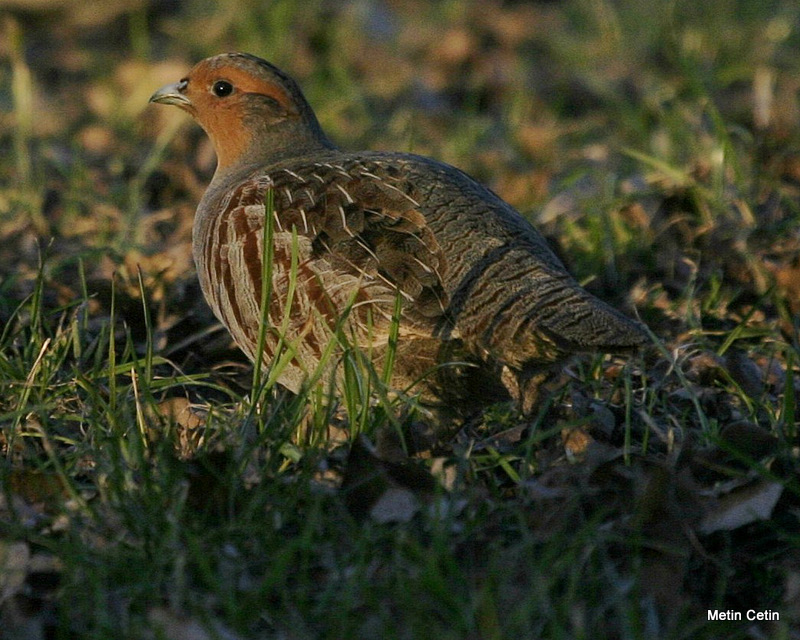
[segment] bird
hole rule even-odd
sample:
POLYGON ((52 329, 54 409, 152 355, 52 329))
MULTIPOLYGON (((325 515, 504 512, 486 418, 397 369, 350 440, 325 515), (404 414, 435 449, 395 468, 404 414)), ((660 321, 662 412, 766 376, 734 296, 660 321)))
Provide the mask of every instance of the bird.
POLYGON ((323 373, 341 381, 344 360, 362 352, 375 375, 387 372, 388 388, 413 394, 424 404, 474 407, 500 398, 513 399, 523 413, 530 414, 541 402, 547 383, 574 353, 632 352, 649 342, 646 327, 581 288, 535 227, 499 196, 457 168, 431 158, 400 152, 342 150, 329 139, 295 80, 272 64, 248 53, 227 53, 200 60, 181 80, 158 89, 149 101, 176 106, 189 114, 209 136, 217 156, 217 169, 198 205, 193 224, 193 254, 201 289, 214 314, 229 330, 235 343, 257 367, 278 366, 277 383, 298 394, 323 373))

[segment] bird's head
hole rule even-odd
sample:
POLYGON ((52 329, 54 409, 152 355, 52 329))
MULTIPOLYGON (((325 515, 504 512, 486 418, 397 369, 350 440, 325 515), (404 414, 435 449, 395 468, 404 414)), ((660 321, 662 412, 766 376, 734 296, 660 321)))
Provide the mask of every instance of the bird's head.
POLYGON ((314 114, 294 80, 271 64, 255 56, 241 53, 227 53, 204 59, 193 67, 188 74, 176 83, 164 86, 151 96, 150 102, 174 105, 189 113, 208 134, 215 148, 218 159, 218 170, 241 164, 264 164, 294 153, 298 154, 319 148, 332 146, 323 133, 314 114))

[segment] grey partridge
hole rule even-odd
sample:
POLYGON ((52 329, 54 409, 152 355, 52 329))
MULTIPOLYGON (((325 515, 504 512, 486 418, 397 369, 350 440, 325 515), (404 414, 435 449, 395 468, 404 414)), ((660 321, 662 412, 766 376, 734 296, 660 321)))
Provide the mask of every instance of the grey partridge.
POLYGON ((379 371, 391 349, 394 360, 390 383, 397 390, 416 384, 424 400, 477 404, 504 389, 528 412, 534 405, 541 382, 570 354, 580 352, 615 352, 633 349, 648 341, 643 327, 582 289, 532 226, 501 198, 456 168, 428 158, 405 153, 342 151, 330 142, 294 80, 264 60, 248 54, 229 53, 202 60, 180 81, 157 90, 150 101, 174 105, 189 113, 209 135, 218 157, 217 170, 197 209, 193 232, 193 252, 201 287, 210 306, 248 357, 255 362, 261 315, 263 243, 267 194, 272 192, 273 214, 271 293, 266 314, 268 325, 262 363, 266 366, 281 348, 287 353, 277 382, 297 393, 330 353, 328 368, 334 369, 346 343, 360 347, 379 371), (396 345, 389 345, 398 299, 401 310, 396 345))

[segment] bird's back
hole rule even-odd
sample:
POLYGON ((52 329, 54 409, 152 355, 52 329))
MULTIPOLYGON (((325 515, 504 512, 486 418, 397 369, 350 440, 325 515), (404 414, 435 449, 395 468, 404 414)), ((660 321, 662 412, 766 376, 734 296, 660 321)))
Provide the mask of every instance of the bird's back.
POLYGON ((462 337, 477 350, 485 350, 505 364, 520 367, 535 361, 552 362, 565 353, 596 350, 616 351, 641 346, 648 338, 641 326, 583 289, 570 275, 539 233, 510 206, 489 190, 455 168, 418 156, 395 156, 397 162, 404 164, 412 182, 425 185, 424 191, 417 196, 424 202, 424 215, 446 258, 447 267, 444 283, 449 299, 447 315, 462 337))

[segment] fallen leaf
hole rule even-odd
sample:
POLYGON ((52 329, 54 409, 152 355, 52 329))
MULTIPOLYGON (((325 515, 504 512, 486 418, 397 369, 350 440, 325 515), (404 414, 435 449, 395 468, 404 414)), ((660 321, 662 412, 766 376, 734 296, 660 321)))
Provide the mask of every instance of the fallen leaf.
POLYGON ((453 490, 459 477, 457 465, 453 463, 450 458, 440 456, 431 460, 430 472, 448 492, 453 490))
POLYGON ((577 427, 575 428, 568 428, 562 429, 561 434, 562 440, 567 458, 571 462, 576 462, 583 460, 589 447, 595 441, 584 427, 577 427))
POLYGON ((177 426, 192 430, 201 427, 205 424, 205 418, 203 414, 192 407, 188 399, 184 397, 177 396, 177 397, 168 398, 158 403, 157 408, 158 412, 177 426))
POLYGON ((765 457, 774 453, 778 446, 779 442, 778 438, 765 428, 746 420, 738 420, 723 427, 720 433, 720 444, 726 449, 730 448, 742 453, 755 460, 765 457))
POLYGON ((723 530, 733 530, 745 525, 770 518, 773 510, 783 491, 783 484, 771 481, 760 481, 734 490, 720 498, 716 506, 704 516, 698 528, 700 533, 707 534, 723 530))
POLYGON ((370 510, 369 514, 372 519, 381 524, 392 522, 399 522, 404 523, 410 521, 419 509, 420 505, 415 495, 410 490, 399 487, 389 487, 380 497, 370 510))

